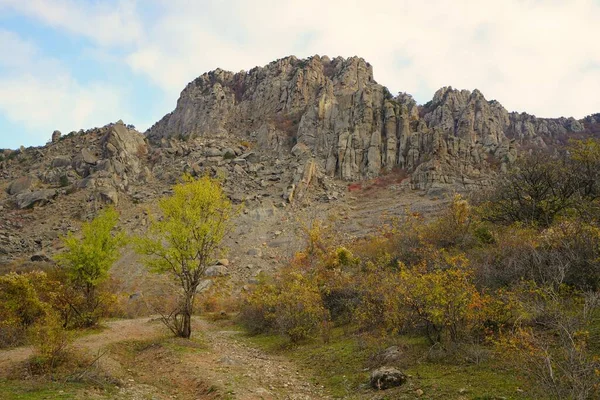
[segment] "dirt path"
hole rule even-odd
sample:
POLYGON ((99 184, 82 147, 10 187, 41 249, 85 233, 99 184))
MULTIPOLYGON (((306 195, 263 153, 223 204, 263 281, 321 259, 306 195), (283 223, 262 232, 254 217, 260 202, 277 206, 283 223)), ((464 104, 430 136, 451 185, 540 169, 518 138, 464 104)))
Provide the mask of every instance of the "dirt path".
MULTIPOLYGON (((103 354, 99 362, 101 369, 122 383, 117 393, 110 394, 109 398, 126 400, 149 399, 213 399, 217 398, 249 400, 260 399, 327 399, 324 389, 313 384, 287 359, 269 354, 245 344, 237 331, 225 330, 214 323, 202 320, 195 320, 196 338, 190 341, 170 338, 168 331, 158 322, 145 318, 107 322, 105 330, 76 339, 73 346, 80 351, 85 351, 91 356, 103 354)), ((0 352, 0 374, 25 361, 33 352, 29 346, 0 352)), ((106 394, 85 392, 80 394, 81 398, 105 398, 106 394)))
POLYGON ((212 349, 211 357, 207 359, 196 358, 188 360, 193 364, 199 360, 198 368, 205 367, 210 376, 212 381, 227 388, 231 388, 233 397, 237 399, 320 399, 328 397, 322 388, 310 382, 294 364, 283 357, 271 355, 245 344, 240 337, 241 333, 237 331, 221 330, 203 320, 200 325, 205 341, 211 345, 212 349))

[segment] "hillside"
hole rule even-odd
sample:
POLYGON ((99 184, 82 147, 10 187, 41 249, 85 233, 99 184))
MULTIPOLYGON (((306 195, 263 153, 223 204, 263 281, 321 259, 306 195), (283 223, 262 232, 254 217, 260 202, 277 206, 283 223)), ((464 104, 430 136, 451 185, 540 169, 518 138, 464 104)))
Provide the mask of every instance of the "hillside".
MULTIPOLYGON (((362 58, 333 58, 315 56, 302 60, 291 56, 236 74, 219 69, 199 76, 184 89, 175 109, 143 134, 120 122, 63 136, 56 131, 47 146, 2 152, 0 164, 0 263, 6 271, 16 261, 46 262, 58 249, 61 235, 77 230, 80 223, 89 219, 105 204, 115 204, 122 214, 121 223, 129 232, 142 233, 147 225, 147 209, 153 209, 157 202, 185 172, 196 176, 207 174, 221 178, 232 202, 245 205, 227 242, 232 260, 229 274, 244 283, 260 272, 277 268, 278 262, 299 248, 298 238, 303 235, 302 226, 317 218, 337 221, 340 234, 359 238, 379 226, 381 215, 401 215, 406 207, 429 214, 435 213, 446 192, 463 192, 493 184, 495 177, 515 161, 519 153, 536 147, 551 150, 571 138, 597 134, 600 120, 597 114, 580 121, 570 118, 545 119, 522 113, 510 113, 496 101, 488 101, 477 89, 472 92, 442 87, 426 105, 417 105, 409 94, 393 95, 374 80, 373 67, 362 58)), ((132 292, 135 285, 131 282, 125 286, 132 292)))

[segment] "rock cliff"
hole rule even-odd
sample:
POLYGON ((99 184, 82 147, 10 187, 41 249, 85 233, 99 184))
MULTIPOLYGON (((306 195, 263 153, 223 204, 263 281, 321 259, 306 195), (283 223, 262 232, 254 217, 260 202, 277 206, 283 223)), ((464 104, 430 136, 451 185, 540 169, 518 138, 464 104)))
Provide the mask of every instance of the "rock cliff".
POLYGON ((420 107, 409 95, 401 93, 393 97, 386 88, 374 80, 372 66, 362 58, 331 58, 316 56, 301 60, 291 56, 245 72, 233 73, 218 69, 204 74, 192 82, 183 90, 174 111, 164 117, 145 133, 153 142, 168 137, 236 137, 255 140, 261 148, 277 152, 309 152, 323 172, 331 176, 345 180, 357 180, 373 177, 396 168, 410 173, 412 188, 431 188, 438 184, 487 185, 491 174, 515 160, 518 148, 526 146, 541 147, 563 140, 568 134, 586 132, 585 122, 569 118, 545 119, 522 113, 510 113, 497 101, 487 101, 480 91, 457 90, 447 87, 438 90, 431 101, 420 107))

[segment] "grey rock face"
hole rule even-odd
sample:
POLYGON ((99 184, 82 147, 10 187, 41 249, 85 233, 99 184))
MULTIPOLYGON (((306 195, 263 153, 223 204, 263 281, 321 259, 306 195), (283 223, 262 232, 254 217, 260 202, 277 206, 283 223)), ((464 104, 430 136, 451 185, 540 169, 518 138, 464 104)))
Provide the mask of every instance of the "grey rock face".
POLYGON ((125 190, 131 180, 145 181, 149 175, 142 162, 142 158, 148 154, 148 147, 142 134, 127 128, 122 122, 118 122, 111 127, 102 140, 103 155, 105 159, 101 166, 102 170, 113 173, 112 186, 125 190))
MULTIPOLYGON (((401 93, 394 97, 382 86, 375 82, 371 65, 361 58, 330 58, 316 56, 301 60, 291 56, 254 69, 236 74, 218 69, 200 76, 184 89, 174 111, 163 118, 146 132, 153 142, 170 137, 207 137, 234 136, 254 139, 259 148, 276 152, 292 152, 295 156, 312 155, 319 166, 328 175, 347 180, 356 180, 377 176, 394 168, 401 168, 412 174, 411 187, 426 189, 437 184, 485 185, 488 181, 484 178, 492 170, 499 170, 498 165, 511 163, 515 159, 518 145, 530 143, 540 146, 571 132, 580 132, 585 129, 583 122, 572 118, 544 119, 525 114, 510 113, 496 101, 487 101, 479 91, 455 90, 448 86, 437 91, 431 102, 419 107, 411 96, 401 93)), ((208 148, 206 156, 222 156, 223 152, 208 148)))

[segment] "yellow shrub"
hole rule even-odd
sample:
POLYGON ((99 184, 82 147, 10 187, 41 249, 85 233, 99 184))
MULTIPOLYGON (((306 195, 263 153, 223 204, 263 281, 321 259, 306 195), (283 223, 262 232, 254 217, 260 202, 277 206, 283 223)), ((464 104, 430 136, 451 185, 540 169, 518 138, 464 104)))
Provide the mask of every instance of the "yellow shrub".
POLYGON ((70 341, 70 335, 62 326, 59 316, 54 312, 48 311, 46 315, 33 326, 29 332, 30 340, 36 352, 35 363, 42 371, 51 370, 60 364, 65 358, 68 345, 70 341))

